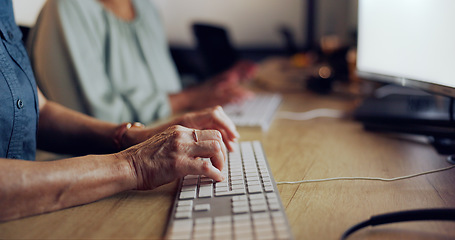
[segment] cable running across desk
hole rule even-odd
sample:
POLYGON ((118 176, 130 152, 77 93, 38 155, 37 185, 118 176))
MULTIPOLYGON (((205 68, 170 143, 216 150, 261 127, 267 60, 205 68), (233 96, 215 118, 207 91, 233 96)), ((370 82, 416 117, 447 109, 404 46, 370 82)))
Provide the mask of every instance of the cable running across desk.
POLYGON ((455 165, 448 166, 448 167, 427 171, 410 175, 392 178, 369 177, 340 177, 321 179, 306 180, 294 181, 286 181, 276 182, 277 185, 282 184, 293 184, 308 183, 323 182, 327 181, 348 180, 365 180, 378 181, 389 182, 407 179, 438 172, 449 170, 453 168, 455 168, 455 165))

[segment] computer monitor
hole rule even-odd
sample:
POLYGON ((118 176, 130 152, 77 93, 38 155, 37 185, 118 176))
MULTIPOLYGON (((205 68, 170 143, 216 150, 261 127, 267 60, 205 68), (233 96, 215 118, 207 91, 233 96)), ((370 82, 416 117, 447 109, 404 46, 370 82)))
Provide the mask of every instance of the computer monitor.
POLYGON ((441 142, 450 143, 446 152, 455 152, 455 133, 453 107, 453 97, 455 97, 455 29, 453 25, 455 21, 455 0, 359 0, 358 14, 357 72, 360 78, 396 84, 401 86, 417 88, 427 91, 432 94, 392 94, 386 97, 373 97, 365 101, 353 114, 356 119, 362 121, 366 129, 372 130, 389 131, 424 135, 433 137, 437 144, 441 142))
POLYGON ((416 87, 442 94, 455 97, 455 1, 451 0, 381 0, 377 1, 367 0, 359 0, 358 13, 358 38, 357 67, 358 73, 361 77, 395 83, 404 86, 416 87))

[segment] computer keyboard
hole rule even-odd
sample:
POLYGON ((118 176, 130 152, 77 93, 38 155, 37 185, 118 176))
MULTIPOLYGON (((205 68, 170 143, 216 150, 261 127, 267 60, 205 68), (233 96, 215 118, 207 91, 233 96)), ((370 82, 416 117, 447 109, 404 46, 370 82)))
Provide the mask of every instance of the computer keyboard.
POLYGON ((282 100, 281 95, 277 94, 257 94, 252 98, 240 103, 230 104, 223 106, 225 112, 232 120, 236 126, 243 127, 260 127, 263 131, 267 131, 273 119, 273 117, 282 100))
POLYGON ((171 239, 293 239, 289 224, 280 199, 278 191, 260 142, 256 141, 253 142, 241 142, 235 145, 235 151, 230 153, 226 164, 222 172, 226 178, 223 182, 214 182, 205 176, 189 175, 180 180, 179 186, 167 227, 166 238, 171 239))

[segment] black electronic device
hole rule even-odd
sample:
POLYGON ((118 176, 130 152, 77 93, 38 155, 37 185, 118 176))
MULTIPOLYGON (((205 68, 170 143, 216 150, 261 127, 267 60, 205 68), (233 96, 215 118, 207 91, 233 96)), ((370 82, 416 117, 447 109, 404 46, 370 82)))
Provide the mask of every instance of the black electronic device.
POLYGON ((348 238, 348 236, 361 229, 370 226, 375 226, 384 224, 388 224, 401 222, 414 221, 432 221, 436 220, 441 221, 455 221, 455 209, 447 209, 443 208, 441 209, 420 209, 387 213, 375 216, 373 216, 368 220, 362 222, 355 225, 349 229, 341 236, 341 240, 344 240, 348 238))
POLYGON ((238 54, 231 42, 228 29, 226 26, 219 25, 208 23, 197 22, 192 25, 193 32, 197 43, 197 48, 201 55, 203 63, 206 69, 205 70, 204 77, 210 77, 220 73, 232 67, 239 59, 238 54))
POLYGON ((455 154, 455 131, 453 101, 455 94, 455 29, 451 26, 455 19, 455 1, 447 0, 425 0, 419 1, 389 0, 377 1, 359 0, 358 25, 357 72, 362 79, 379 81, 406 87, 417 88, 425 91, 430 94, 421 94, 393 93, 386 96, 373 96, 365 100, 355 111, 354 117, 363 123, 366 129, 377 131, 387 131, 423 135, 431 137, 440 153, 449 154, 455 154))

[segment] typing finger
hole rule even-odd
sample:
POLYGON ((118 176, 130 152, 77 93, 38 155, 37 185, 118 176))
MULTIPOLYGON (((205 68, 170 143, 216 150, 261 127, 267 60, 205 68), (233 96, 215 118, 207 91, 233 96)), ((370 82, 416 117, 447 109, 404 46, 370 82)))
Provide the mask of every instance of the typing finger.
POLYGON ((223 137, 227 140, 232 141, 236 139, 240 136, 236 129, 235 125, 234 124, 230 118, 228 117, 224 111, 221 106, 218 106, 214 112, 214 119, 216 126, 217 124, 218 129, 223 129, 225 134, 225 137, 223 134, 223 137))
POLYGON ((224 180, 225 179, 223 175, 219 169, 213 166, 213 164, 209 161, 202 159, 197 159, 189 162, 188 167, 188 169, 187 167, 188 173, 186 174, 204 175, 219 182, 224 180))
POLYGON ((195 138, 199 141, 195 142, 196 147, 192 149, 191 156, 197 157, 210 158, 212 162, 215 167, 221 170, 223 169, 224 163, 227 158, 227 154, 225 146, 222 141, 222 138, 220 132, 216 130, 194 130, 195 138))
MULTIPOLYGON (((195 130, 194 134, 195 134, 198 141, 199 150, 198 154, 204 154, 206 155, 211 152, 216 151, 221 151, 223 159, 222 158, 223 164, 226 158, 227 160, 227 153, 226 148, 223 142, 223 138, 218 130, 195 130)), ((220 165, 214 164, 216 168, 220 165)), ((209 156, 198 156, 201 157, 211 157, 209 156)))
POLYGON ((192 150, 189 154, 193 156, 193 160, 188 161, 188 169, 190 174, 194 174, 205 175, 217 181, 221 181, 224 180, 221 174, 221 172, 224 166, 225 157, 221 150, 221 146, 219 142, 214 140, 207 140, 205 141, 199 141, 195 143, 196 147, 192 148, 192 150))
POLYGON ((223 129, 221 129, 223 128, 219 129, 220 133, 221 133, 225 148, 227 148, 227 151, 231 152, 234 151, 234 148, 233 148, 231 143, 236 140, 229 140, 227 132, 223 129))

